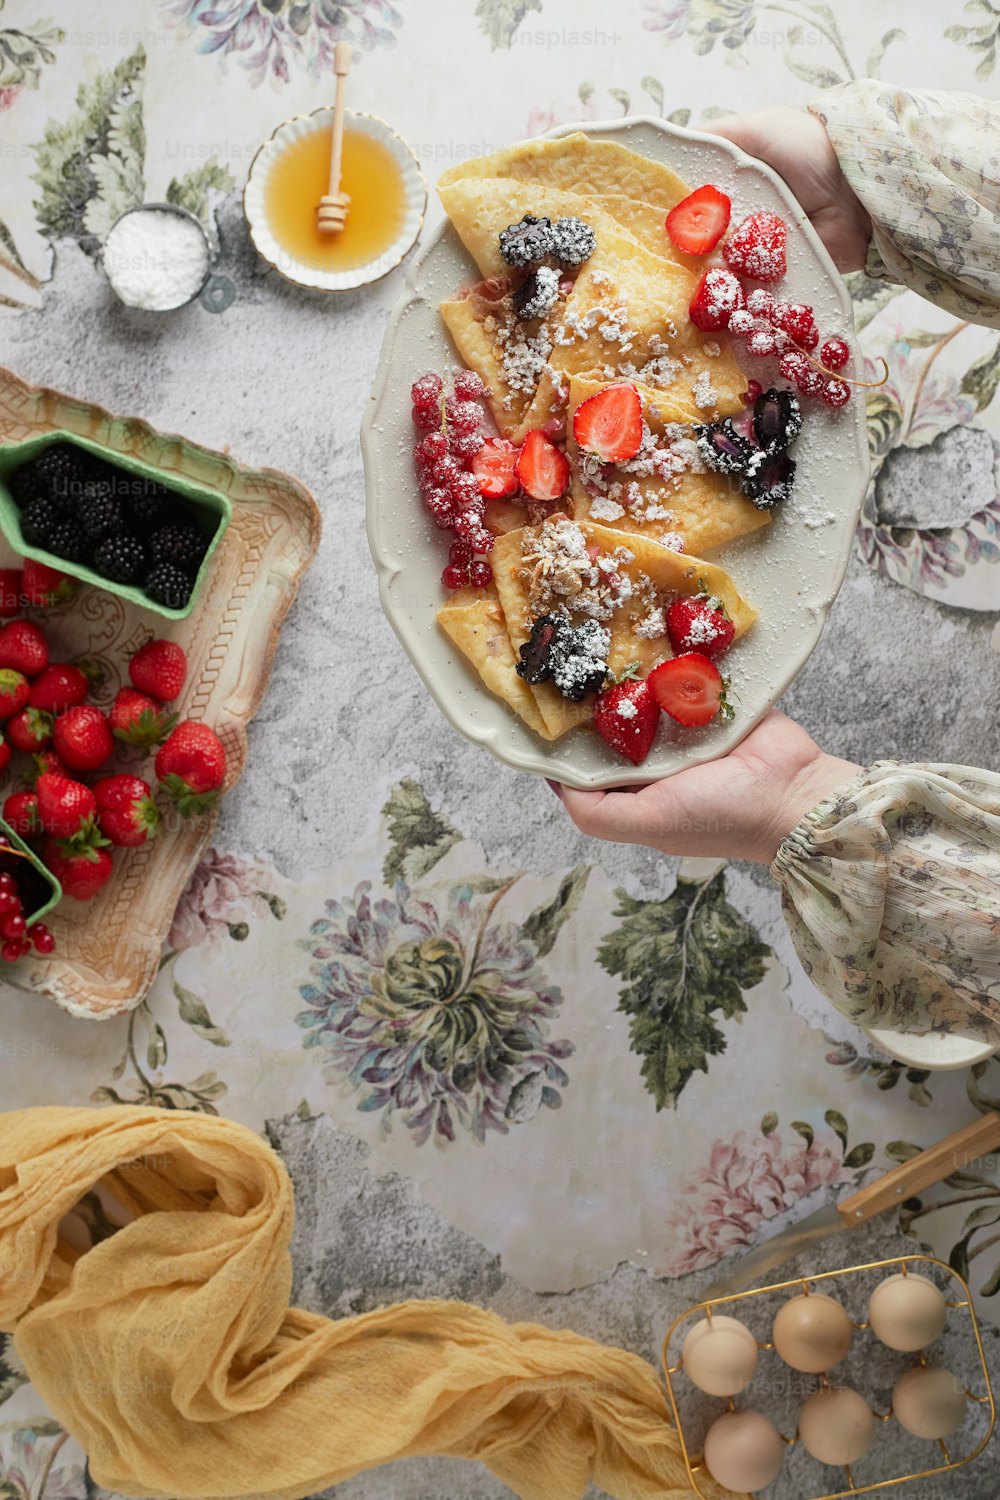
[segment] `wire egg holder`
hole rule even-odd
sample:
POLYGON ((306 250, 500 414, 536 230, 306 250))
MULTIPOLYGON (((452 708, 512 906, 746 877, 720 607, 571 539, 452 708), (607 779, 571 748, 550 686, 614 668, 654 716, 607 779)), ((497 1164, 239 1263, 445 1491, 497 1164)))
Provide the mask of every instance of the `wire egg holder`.
MULTIPOLYGON (((663 1365, 670 1403, 687 1473, 695 1494, 703 1500, 715 1500, 699 1486, 698 1475, 708 1473, 701 1455, 692 1453, 684 1428, 674 1378, 683 1373, 682 1361, 670 1364, 670 1342, 682 1324, 699 1313, 710 1321, 715 1312, 729 1312, 734 1305, 781 1292, 799 1291, 807 1296, 815 1286, 872 1271, 897 1271, 904 1276, 919 1265, 938 1267, 960 1288, 960 1300, 945 1301, 950 1310, 967 1312, 985 1384, 985 1395, 977 1395, 966 1386, 966 1400, 989 1407, 989 1426, 975 1451, 953 1460, 944 1439, 926 1439, 936 1443, 945 1462, 936 1466, 865 1484, 857 1484, 850 1465, 843 1466, 848 1486, 807 1500, 839 1500, 951 1471, 970 1463, 986 1449, 996 1426, 996 1406, 980 1331, 968 1285, 952 1267, 931 1256, 916 1254, 810 1275, 701 1302, 681 1314, 669 1328, 663 1344, 663 1365)), ((888 1425, 895 1415, 891 1408, 886 1414, 872 1412, 878 1422, 888 1425)), ((781 1434, 782 1441, 789 1449, 799 1442, 798 1428, 791 1439, 781 1434)), ((831 1384, 826 1373, 818 1376, 818 1390, 827 1389, 831 1384)), ((918 1365, 929 1364, 924 1350, 915 1357, 918 1365)), ((851 1323, 856 1332, 868 1329, 869 1323, 851 1323)), ((738 1410, 736 1399, 729 1397, 727 1410, 738 1410)), ((757 1343, 761 1351, 774 1349, 773 1343, 757 1343)), ((724 1487, 712 1480, 715 1494, 724 1487)))

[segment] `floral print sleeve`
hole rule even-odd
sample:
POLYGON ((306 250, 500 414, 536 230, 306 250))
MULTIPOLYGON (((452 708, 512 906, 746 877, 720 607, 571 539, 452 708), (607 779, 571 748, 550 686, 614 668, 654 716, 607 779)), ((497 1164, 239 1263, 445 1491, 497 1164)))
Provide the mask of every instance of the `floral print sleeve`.
POLYGON ((867 79, 830 88, 808 108, 824 122, 848 182, 873 219, 873 235, 866 269, 869 275, 901 283, 965 320, 1000 328, 1000 104, 965 93, 904 89, 867 79))
POLYGON ((783 908, 799 958, 814 984, 858 1024, 914 1033, 939 1028, 964 1032, 1000 1046, 1000 774, 958 766, 880 762, 834 792, 811 811, 783 841, 771 869, 781 889, 783 908))

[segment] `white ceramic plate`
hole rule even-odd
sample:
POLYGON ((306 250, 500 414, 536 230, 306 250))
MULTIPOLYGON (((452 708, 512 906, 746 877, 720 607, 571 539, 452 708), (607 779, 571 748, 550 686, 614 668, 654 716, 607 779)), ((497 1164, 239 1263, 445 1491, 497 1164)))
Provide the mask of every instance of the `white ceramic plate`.
MULTIPOLYGON (((406 286, 385 336, 376 382, 361 431, 366 477, 368 534, 385 614, 432 696, 457 730, 508 765, 585 789, 643 783, 725 754, 741 740, 785 691, 814 648, 845 572, 869 473, 864 401, 859 393, 839 412, 808 400, 802 433, 793 451, 798 465, 794 497, 776 510, 771 526, 711 553, 761 613, 751 631, 725 658, 738 708, 734 720, 687 731, 664 717, 652 752, 639 768, 617 757, 589 728, 578 729, 551 745, 538 739, 503 702, 493 697, 435 624, 435 612, 445 597, 439 580, 448 546, 422 506, 413 466, 409 387, 418 374, 456 360, 436 307, 461 284, 478 280, 478 272, 448 222, 437 229, 407 270, 406 286)), ((582 129, 596 139, 613 139, 674 169, 693 187, 710 180, 732 197, 734 222, 756 208, 778 212, 789 226, 788 270, 780 295, 812 304, 823 336, 841 333, 852 347, 851 373, 863 370, 847 289, 788 188, 771 170, 723 140, 642 117, 558 128, 551 136, 582 129)), ((765 384, 778 373, 772 362, 755 360, 751 373, 765 384)))
POLYGON ((397 266, 419 236, 427 204, 427 184, 413 153, 404 140, 377 116, 345 110, 345 125, 366 133, 389 150, 401 171, 406 195, 405 217, 398 235, 380 256, 364 265, 341 271, 326 271, 298 261, 278 244, 267 221, 264 209, 266 185, 278 159, 293 141, 313 132, 321 121, 328 131, 332 125, 333 109, 328 107, 285 121, 262 146, 252 162, 243 197, 244 213, 255 248, 283 277, 297 285, 326 292, 348 290, 377 280, 397 266))
POLYGON ((965 1070, 995 1055, 998 1049, 981 1040, 939 1030, 922 1035, 900 1033, 880 1028, 864 1028, 866 1036, 891 1058, 912 1068, 939 1071, 965 1070))

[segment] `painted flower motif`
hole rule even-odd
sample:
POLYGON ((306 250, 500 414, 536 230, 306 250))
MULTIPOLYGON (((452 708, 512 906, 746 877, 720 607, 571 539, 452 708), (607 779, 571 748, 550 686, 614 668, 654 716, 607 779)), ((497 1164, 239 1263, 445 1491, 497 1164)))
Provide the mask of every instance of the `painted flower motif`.
POLYGON ((642 0, 642 8, 647 14, 642 26, 648 30, 662 32, 666 41, 673 41, 684 35, 688 26, 693 0, 642 0))
POLYGON ((831 1132, 823 1132, 810 1144, 796 1134, 790 1140, 779 1131, 767 1136, 741 1132, 731 1139, 714 1141, 707 1162, 676 1186, 672 1210, 666 1221, 666 1242, 671 1249, 658 1274, 679 1276, 713 1264, 723 1257, 754 1244, 763 1226, 819 1187, 854 1181, 852 1173, 844 1167, 842 1142, 831 1132))
POLYGON ((40 1419, 37 1428, 28 1423, 16 1429, 9 1438, 0 1441, 0 1497, 4 1500, 29 1500, 44 1495, 44 1500, 76 1500, 87 1491, 82 1465, 74 1463, 58 1467, 53 1461, 53 1450, 61 1448, 68 1435, 58 1430, 50 1418, 40 1419))
POLYGON ((510 1124, 530 1119, 541 1105, 557 1109, 569 1077, 559 1064, 574 1051, 571 1042, 548 1037, 563 997, 538 967, 535 948, 514 925, 493 915, 506 886, 486 900, 459 883, 432 901, 398 882, 393 898, 372 900, 369 881, 361 883, 350 898, 325 903, 327 915, 312 925, 310 938, 301 944, 313 957, 312 980, 299 988, 308 1008, 296 1018, 306 1033, 305 1046, 322 1048, 328 1080, 341 1081, 359 1095, 358 1109, 381 1114, 381 1130, 387 1134, 397 1113, 416 1143, 455 1141, 457 1124, 482 1144, 489 1130, 507 1134, 510 1124))
POLYGON ((0 89, 0 110, 4 110, 12 107, 21 93, 21 89, 17 87, 5 87, 0 89))
POLYGON ((250 74, 253 85, 258 86, 268 74, 281 83, 290 81, 292 64, 304 65, 312 78, 332 74, 334 45, 343 40, 368 50, 395 42, 394 29, 402 24, 402 16, 390 0, 162 0, 164 12, 188 36, 200 31, 199 52, 220 54, 224 66, 231 57, 250 74))
POLYGON ((170 950, 179 951, 231 937, 246 937, 246 917, 251 914, 264 914, 270 904, 260 888, 261 872, 256 866, 234 855, 221 853, 212 847, 196 868, 177 908, 168 938, 170 950))

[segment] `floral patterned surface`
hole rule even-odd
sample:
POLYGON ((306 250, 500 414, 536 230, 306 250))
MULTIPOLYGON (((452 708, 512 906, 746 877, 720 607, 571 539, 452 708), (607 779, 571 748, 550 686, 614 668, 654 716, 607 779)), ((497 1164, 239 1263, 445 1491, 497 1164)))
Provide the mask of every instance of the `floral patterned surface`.
MULTIPOLYGON (((541 855, 517 783, 485 833, 480 809, 497 807, 481 759, 434 723, 429 735, 406 729, 362 745, 350 727, 326 750, 334 794, 350 782, 360 759, 373 826, 346 842, 326 833, 301 866, 293 814, 278 858, 251 852, 272 801, 297 807, 295 773, 267 788, 252 771, 240 811, 225 814, 218 840, 179 906, 154 991, 133 1016, 93 1027, 0 990, 0 1085, 5 1103, 147 1101, 232 1116, 256 1127, 305 1103, 369 1145, 376 1172, 401 1171, 443 1216, 487 1247, 522 1284, 551 1294, 597 1284, 623 1261, 675 1278, 717 1263, 1000 1103, 1000 1062, 957 1074, 929 1074, 871 1053, 863 1037, 820 999, 799 970, 772 889, 738 868, 657 865, 572 839, 563 824, 541 855)), ((631 0, 614 10, 593 0, 454 0, 445 19, 433 0, 140 0, 107 0, 98 33, 82 1, 6 0, 0 7, 0 108, 7 137, 16 141, 0 210, 0 358, 38 377, 173 423, 218 446, 256 433, 233 375, 284 318, 325 404, 260 457, 320 483, 333 458, 340 556, 323 562, 322 593, 292 619, 321 625, 323 662, 334 652, 346 702, 355 679, 323 610, 343 596, 343 572, 366 576, 353 411, 328 442, 329 410, 349 402, 331 362, 330 313, 265 279, 237 235, 238 211, 230 195, 219 265, 203 300, 172 327, 101 324, 96 248, 113 217, 142 198, 184 202, 216 233, 216 205, 241 187, 254 151, 280 120, 328 102, 332 44, 344 37, 357 46, 350 103, 384 116, 411 141, 430 178, 452 162, 565 120, 644 112, 697 128, 775 94, 800 105, 855 75, 921 82, 933 54, 936 86, 986 91, 994 65, 1000 13, 984 0, 935 18, 877 0, 834 7, 805 0, 631 0), (73 307, 46 333, 59 292, 73 307)), ((997 610, 1000 334, 951 319, 911 293, 856 277, 853 288, 865 352, 888 359, 891 380, 868 398, 874 479, 859 531, 851 589, 918 605, 940 648, 997 610), (956 469, 973 460, 975 484, 956 486, 956 469)), ((975 1163, 902 1209, 900 1226, 970 1276, 983 1314, 1000 1322, 1000 1189, 993 1160, 975 1163)), ((25 1382, 9 1342, 0 1335, 0 1497, 37 1500, 88 1493, 80 1461, 25 1382)), ((397 291, 398 274, 342 306, 349 344, 356 323, 373 367, 383 308, 397 291)), ((361 635, 378 641, 394 688, 402 668, 370 596, 361 635)), ((904 758, 907 722, 886 710, 901 743, 873 747, 904 758)), ((977 684, 985 663, 968 660, 966 686, 977 684)), ((268 703, 289 737, 277 688, 268 703)), ((254 745, 280 732, 263 718, 254 745)), ((884 697, 897 690, 889 652, 884 697)), ((371 368, 344 377, 363 390, 371 368)))

